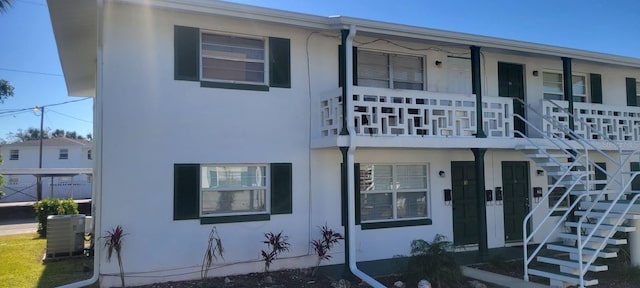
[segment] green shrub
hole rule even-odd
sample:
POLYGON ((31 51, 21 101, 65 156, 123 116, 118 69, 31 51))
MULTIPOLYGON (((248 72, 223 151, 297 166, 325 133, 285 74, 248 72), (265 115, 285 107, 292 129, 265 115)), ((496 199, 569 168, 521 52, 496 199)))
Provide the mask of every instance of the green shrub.
POLYGON ((47 198, 34 203, 33 207, 35 212, 38 223, 38 227, 37 231, 40 237, 46 237, 47 225, 47 217, 50 215, 64 215, 79 214, 78 205, 71 199, 67 199, 47 198))
POLYGON ((431 243, 420 239, 412 241, 411 246, 411 255, 409 259, 408 268, 405 277, 409 283, 417 283, 421 279, 427 279, 432 283, 434 288, 451 287, 458 287, 462 279, 462 272, 460 267, 457 263, 451 251, 452 243, 446 240, 445 236, 438 234, 431 243))

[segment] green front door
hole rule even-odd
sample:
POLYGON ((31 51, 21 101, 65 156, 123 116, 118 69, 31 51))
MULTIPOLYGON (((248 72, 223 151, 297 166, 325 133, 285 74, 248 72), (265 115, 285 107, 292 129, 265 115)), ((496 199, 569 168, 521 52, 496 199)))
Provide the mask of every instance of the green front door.
POLYGON ((506 242, 522 241, 523 231, 523 218, 528 214, 529 200, 529 162, 523 161, 506 161, 502 163, 503 202, 504 216, 504 233, 506 242))
POLYGON ((452 170, 452 202, 453 216, 454 244, 459 245, 474 244, 478 243, 478 234, 477 207, 478 195, 476 191, 476 184, 477 178, 476 176, 475 165, 473 161, 460 161, 451 163, 452 170))
MULTIPOLYGON (((509 97, 514 98, 513 105, 513 113, 525 117, 525 106, 519 101, 515 100, 516 98, 524 101, 524 84, 523 65, 510 63, 498 62, 498 95, 502 97, 509 97)), ((514 118, 514 129, 526 135, 526 124, 519 118, 514 118)), ((516 137, 520 137, 522 136, 516 133, 516 137)))

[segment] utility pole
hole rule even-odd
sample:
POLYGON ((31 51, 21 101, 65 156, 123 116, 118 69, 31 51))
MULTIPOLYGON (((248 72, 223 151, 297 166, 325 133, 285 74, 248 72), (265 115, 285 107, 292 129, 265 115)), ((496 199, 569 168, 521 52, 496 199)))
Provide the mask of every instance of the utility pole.
MULTIPOLYGON (((39 107, 37 106, 33 109, 36 111, 40 110, 41 111, 40 132, 39 136, 40 140, 39 147, 39 168, 42 168, 42 164, 43 144, 43 127, 44 111, 45 107, 39 107)), ((37 176, 37 199, 38 201, 42 200, 42 181, 41 176, 39 173, 37 176)))

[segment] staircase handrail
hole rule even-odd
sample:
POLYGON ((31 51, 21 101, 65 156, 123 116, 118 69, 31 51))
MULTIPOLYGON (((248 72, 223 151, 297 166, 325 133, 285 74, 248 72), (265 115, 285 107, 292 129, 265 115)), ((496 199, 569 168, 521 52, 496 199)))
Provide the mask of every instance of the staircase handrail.
MULTIPOLYGON (((635 178, 640 175, 640 171, 633 173, 626 185, 623 188, 616 198, 606 210, 600 218, 583 243, 581 240, 581 225, 588 214, 586 212, 581 218, 576 231, 578 238, 578 254, 580 258, 579 265, 579 269, 580 283, 582 284, 584 280, 583 278, 589 266, 598 258, 597 254, 607 245, 606 241, 602 241, 596 250, 589 258, 587 262, 583 264, 582 257, 582 249, 584 248, 595 232, 619 201, 621 196, 625 194, 624 191, 629 188, 635 178)), ((624 210, 613 226, 604 238, 608 239, 615 233, 617 228, 624 222, 624 218, 628 213, 640 196, 640 194, 636 193, 626 206, 624 210)))
MULTIPOLYGON (((592 126, 581 118, 576 116, 574 113, 567 108, 562 107, 553 100, 547 99, 543 99, 543 103, 545 101, 550 103, 570 116, 575 121, 577 121, 587 127, 589 133, 590 132, 595 131, 600 137, 600 139, 604 139, 605 141, 610 143, 617 148, 618 154, 620 159, 616 160, 610 157, 605 153, 601 152, 599 148, 596 147, 588 141, 587 141, 591 147, 595 149, 606 157, 612 162, 621 161, 622 149, 620 145, 614 141, 609 138, 608 136, 603 134, 602 131, 596 129, 592 129, 592 126)), ((585 138, 578 135, 573 131, 569 130, 569 132, 573 134, 572 137, 576 137, 581 139, 585 138)), ((547 115, 542 115, 545 116, 545 121, 547 117, 553 118, 547 115)), ((556 122, 558 120, 552 119, 556 122)), ((563 127, 566 125, 562 125, 563 127)))

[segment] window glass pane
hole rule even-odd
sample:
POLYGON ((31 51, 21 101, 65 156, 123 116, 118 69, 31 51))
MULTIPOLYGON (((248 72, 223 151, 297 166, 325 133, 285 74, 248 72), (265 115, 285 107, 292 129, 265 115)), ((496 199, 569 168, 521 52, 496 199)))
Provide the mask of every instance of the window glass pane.
POLYGON ((393 214, 392 193, 368 193, 361 195, 361 220, 363 221, 380 220, 393 219, 393 214))
POLYGON ((427 169, 425 165, 397 165, 396 168, 397 181, 396 185, 396 189, 427 189, 427 169))
POLYGON ((230 189, 252 187, 266 187, 266 166, 208 166, 203 168, 203 173, 201 181, 202 188, 225 189, 230 189))
POLYGON ((544 92, 559 93, 563 93, 562 74, 559 73, 543 72, 543 80, 544 92))
POLYGON ((202 78, 230 81, 235 81, 264 83, 265 79, 265 45, 263 39, 256 39, 210 34, 202 34, 202 43, 201 47, 202 59, 202 78))
POLYGON ((266 190, 262 189, 256 190, 242 190, 220 191, 203 191, 202 196, 202 214, 204 215, 241 212, 262 212, 266 211, 266 190))
POLYGON ((386 190, 392 189, 393 180, 392 177, 392 165, 363 165, 360 172, 361 182, 361 191, 365 191, 386 190))
POLYGON ((423 64, 422 57, 402 55, 391 55, 392 63, 392 67, 394 78, 394 88, 403 89, 422 90, 423 86, 423 64))
POLYGON ((544 93, 544 99, 551 100, 561 100, 563 99, 563 95, 559 94, 544 93))
POLYGON ((389 88, 389 71, 388 54, 384 53, 367 51, 359 51, 357 59, 357 73, 358 85, 363 86, 389 88))
POLYGON ((427 216, 426 197, 426 192, 404 192, 402 193, 398 193, 396 203, 397 210, 397 214, 398 218, 410 218, 425 217, 427 216))
MULTIPOLYGON (((551 191, 548 198, 549 200, 549 207, 553 207, 561 198, 564 193, 565 193, 566 189, 565 187, 556 187, 555 189, 551 191)), ((568 207, 569 205, 569 197, 568 197, 564 199, 564 201, 557 207, 568 207)))
POLYGON ((585 76, 572 75, 572 84, 573 94, 576 95, 586 95, 586 80, 585 76))

